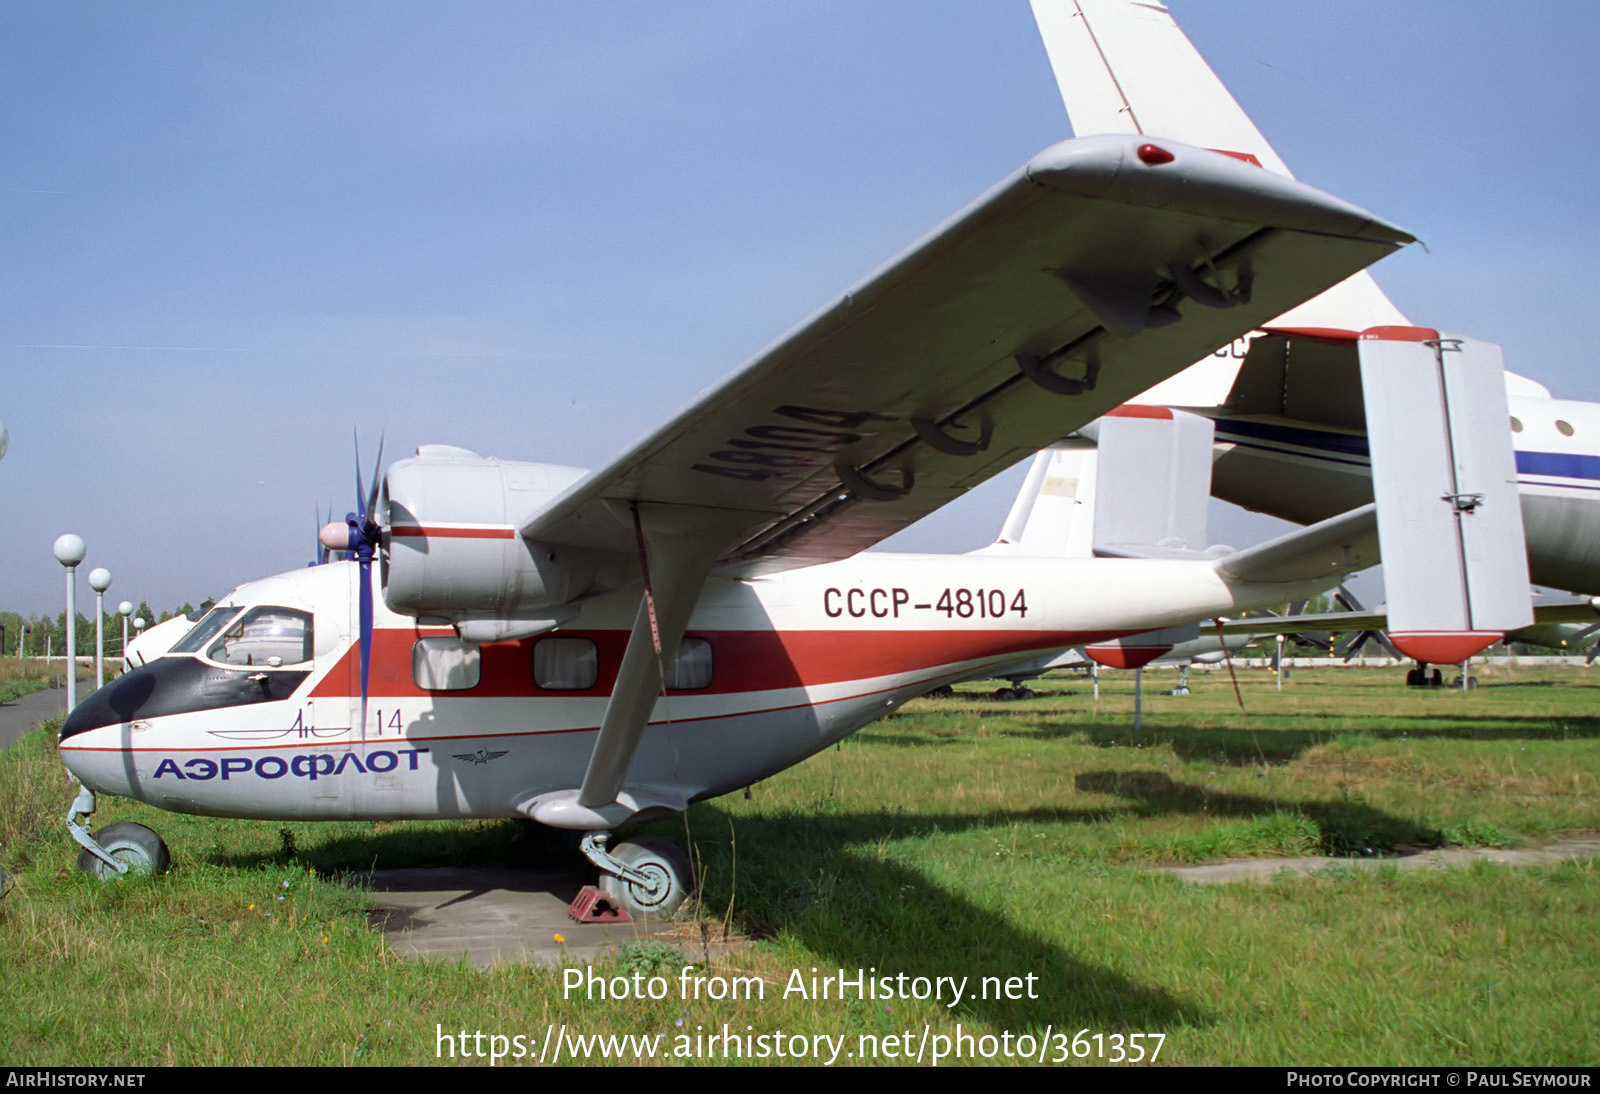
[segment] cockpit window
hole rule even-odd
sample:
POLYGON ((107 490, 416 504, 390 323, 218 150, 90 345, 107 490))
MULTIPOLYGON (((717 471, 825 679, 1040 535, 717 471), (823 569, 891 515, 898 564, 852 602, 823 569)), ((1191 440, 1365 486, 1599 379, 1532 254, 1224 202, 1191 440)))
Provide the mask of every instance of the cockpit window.
POLYGON ((258 607, 251 610, 226 630, 208 649, 206 656, 212 660, 231 665, 280 667, 311 661, 313 654, 313 622, 310 613, 281 607, 258 607))
POLYGON ((217 607, 202 617, 190 631, 171 648, 170 653, 196 653, 226 625, 228 621, 241 610, 237 607, 217 607))

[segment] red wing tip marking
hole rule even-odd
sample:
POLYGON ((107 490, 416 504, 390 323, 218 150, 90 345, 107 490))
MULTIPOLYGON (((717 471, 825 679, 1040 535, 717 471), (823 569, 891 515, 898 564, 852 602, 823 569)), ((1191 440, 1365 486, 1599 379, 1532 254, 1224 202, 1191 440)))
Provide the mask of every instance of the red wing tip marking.
POLYGON ((1107 667, 1119 669, 1133 669, 1140 668, 1170 651, 1172 645, 1140 646, 1129 646, 1117 644, 1084 647, 1086 655, 1099 664, 1107 667))
POLYGON ((1173 414, 1170 408, 1163 406, 1155 406, 1129 403, 1117 406, 1107 412, 1105 416, 1112 417, 1142 418, 1151 419, 1172 419, 1173 414))
POLYGON ((1395 632, 1390 633, 1390 639, 1403 654, 1421 662, 1447 664, 1460 662, 1482 651, 1503 637, 1500 632, 1448 631, 1395 632))
POLYGON ((1341 328, 1321 327, 1265 327, 1261 330, 1266 334, 1340 345, 1353 343, 1363 336, 1360 332, 1341 328))
POLYGON ((1216 152, 1222 155, 1259 167, 1263 166, 1258 158, 1252 153, 1228 150, 1224 149, 1210 149, 1210 151, 1216 152))
POLYGON ((1381 340, 1411 342, 1437 341, 1440 336, 1437 330, 1430 328, 1403 326, 1378 326, 1364 329, 1359 336, 1361 341, 1374 340, 1381 340))

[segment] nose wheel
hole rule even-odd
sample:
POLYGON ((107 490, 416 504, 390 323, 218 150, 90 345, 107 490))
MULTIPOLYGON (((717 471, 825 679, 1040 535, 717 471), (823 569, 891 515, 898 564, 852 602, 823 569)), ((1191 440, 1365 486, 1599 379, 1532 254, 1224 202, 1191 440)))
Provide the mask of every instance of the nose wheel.
POLYGON ((85 787, 80 789, 67 816, 67 827, 74 840, 83 847, 76 862, 80 870, 102 880, 129 874, 155 875, 164 872, 170 864, 170 854, 159 834, 147 827, 133 822, 115 822, 90 834, 86 823, 97 807, 94 792, 85 787))
POLYGON ((670 841, 655 836, 642 836, 622 842, 608 850, 605 846, 606 832, 586 835, 581 846, 585 856, 602 871, 600 888, 632 918, 665 918, 678 910, 693 891, 693 874, 687 855, 670 841))
POLYGON ((79 869, 104 881, 125 874, 155 875, 164 872, 170 864, 170 854, 163 840, 154 830, 133 822, 116 822, 99 829, 90 838, 124 869, 113 866, 87 847, 80 852, 77 863, 79 869))

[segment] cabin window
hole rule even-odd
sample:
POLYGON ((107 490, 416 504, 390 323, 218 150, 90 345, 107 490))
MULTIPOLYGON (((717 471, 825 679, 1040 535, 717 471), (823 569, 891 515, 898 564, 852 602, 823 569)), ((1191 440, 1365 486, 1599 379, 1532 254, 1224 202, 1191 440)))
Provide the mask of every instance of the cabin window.
POLYGON ((668 668, 665 687, 670 690, 700 690, 710 686, 713 674, 713 661, 711 645, 707 640, 693 637, 684 637, 673 664, 668 668))
POLYGON ((481 678, 481 659, 480 648, 477 644, 464 642, 454 636, 423 637, 414 644, 412 663, 414 683, 421 689, 433 691, 466 690, 477 686, 481 678))
POLYGON ((598 683, 598 656, 596 644, 588 638, 560 637, 542 639, 535 644, 533 654, 533 669, 534 681, 539 688, 549 690, 588 690, 598 683))
POLYGON ((1510 421, 1511 430, 1515 433, 1519 433, 1523 431, 1523 423, 1516 416, 1511 416, 1510 421))
POLYGON ((1556 420, 1555 424, 1558 431, 1565 436, 1570 437, 1574 435, 1574 427, 1568 422, 1564 420, 1556 420))
POLYGON ((207 651, 206 657, 224 664, 244 666, 275 667, 298 664, 312 660, 313 622, 310 613, 281 607, 259 607, 249 611, 225 630, 207 651))
POLYGON ((197 653, 240 611, 239 607, 216 607, 206 614, 174 645, 169 652, 176 653, 197 653))

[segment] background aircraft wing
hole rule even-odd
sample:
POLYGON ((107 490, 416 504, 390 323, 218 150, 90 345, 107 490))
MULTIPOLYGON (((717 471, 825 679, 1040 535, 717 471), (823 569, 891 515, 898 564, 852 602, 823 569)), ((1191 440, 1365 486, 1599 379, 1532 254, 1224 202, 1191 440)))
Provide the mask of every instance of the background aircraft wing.
POLYGON ((840 559, 870 546, 1243 333, 1411 240, 1406 233, 1339 199, 1225 156, 1173 143, 1109 136, 1054 145, 719 384, 609 464, 587 475, 521 524, 521 535, 538 542, 634 553, 637 545, 629 505, 702 511, 721 530, 718 562, 778 566, 840 559))

